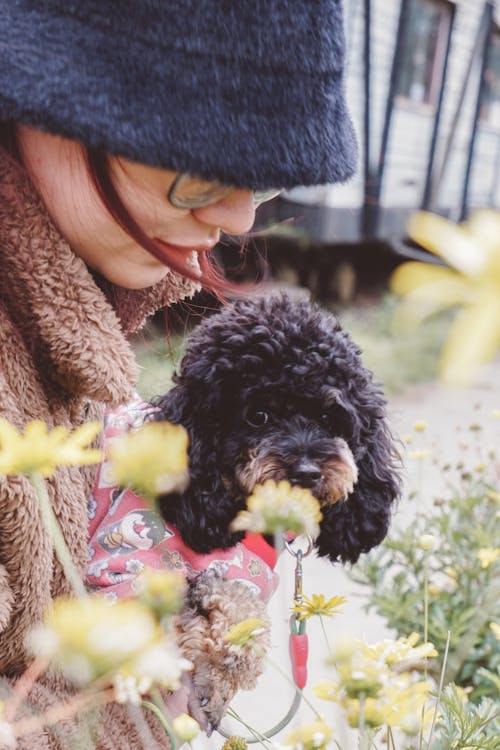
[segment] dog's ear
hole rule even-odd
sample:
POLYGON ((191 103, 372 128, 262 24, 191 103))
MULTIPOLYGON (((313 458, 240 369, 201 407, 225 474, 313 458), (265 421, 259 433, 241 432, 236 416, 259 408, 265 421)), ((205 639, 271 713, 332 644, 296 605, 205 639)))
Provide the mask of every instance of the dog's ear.
POLYGON ((206 553, 218 548, 232 547, 243 537, 242 533, 229 532, 230 523, 241 508, 236 506, 234 499, 222 481, 218 433, 218 416, 207 399, 203 400, 182 382, 165 395, 154 402, 157 409, 153 419, 167 420, 185 427, 189 437, 189 485, 183 493, 173 493, 161 496, 159 500, 160 511, 165 520, 174 525, 187 545, 197 552, 206 553))
POLYGON ((394 502, 399 498, 401 481, 399 473, 400 459, 395 447, 395 441, 387 424, 385 413, 385 403, 377 391, 372 391, 370 401, 358 406, 356 410, 357 418, 353 428, 353 441, 350 445, 358 470, 358 481, 348 498, 322 510, 323 519, 320 525, 320 534, 316 542, 319 556, 327 556, 333 561, 356 562, 360 554, 381 543, 388 531, 394 502))

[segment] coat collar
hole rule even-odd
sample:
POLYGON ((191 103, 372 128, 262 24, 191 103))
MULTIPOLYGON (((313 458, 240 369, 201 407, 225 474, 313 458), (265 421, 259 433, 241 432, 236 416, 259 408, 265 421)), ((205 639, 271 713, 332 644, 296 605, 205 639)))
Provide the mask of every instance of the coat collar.
POLYGON ((162 282, 146 290, 126 290, 95 279, 82 260, 75 255, 52 222, 43 204, 24 169, 0 148, 0 302, 16 325, 42 377, 46 377, 48 387, 60 389, 68 395, 86 397, 112 405, 129 399, 137 380, 138 370, 127 338, 141 327, 148 314, 193 294, 198 286, 171 271, 162 282))

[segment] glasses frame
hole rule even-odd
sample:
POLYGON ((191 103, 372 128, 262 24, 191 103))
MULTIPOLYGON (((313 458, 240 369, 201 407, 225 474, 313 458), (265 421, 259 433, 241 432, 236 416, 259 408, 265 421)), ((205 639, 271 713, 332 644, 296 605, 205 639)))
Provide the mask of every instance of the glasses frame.
MULTIPOLYGON (((238 189, 233 186, 226 185, 218 181, 207 181, 199 180, 206 185, 206 189, 204 193, 191 197, 179 198, 178 192, 183 183, 189 179, 196 179, 187 172, 177 174, 169 189, 167 197, 172 206, 176 208, 190 210, 212 205, 220 201, 233 190, 238 189), (208 195, 213 189, 213 196, 208 195)), ((273 188, 258 190, 252 190, 254 205, 256 206, 273 199, 281 193, 283 189, 273 188)))

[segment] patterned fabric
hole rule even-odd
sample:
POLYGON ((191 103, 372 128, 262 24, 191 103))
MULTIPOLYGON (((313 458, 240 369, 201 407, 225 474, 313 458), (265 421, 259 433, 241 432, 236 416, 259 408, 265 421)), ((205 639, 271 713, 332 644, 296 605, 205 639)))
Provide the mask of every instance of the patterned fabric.
MULTIPOLYGON (((99 468, 94 491, 89 502, 89 563, 87 573, 87 582, 91 590, 97 591, 114 600, 136 594, 138 575, 146 568, 177 570, 189 578, 204 570, 215 569, 229 579, 236 579, 246 584, 267 603, 276 588, 279 578, 268 563, 253 550, 255 543, 249 543, 250 549, 242 542, 229 549, 216 550, 208 554, 199 554, 187 547, 174 527, 166 523, 146 499, 134 493, 130 488, 120 489, 111 480, 109 463, 106 459, 99 468)), ((123 407, 106 412, 104 429, 105 449, 109 441, 143 424, 146 405, 138 399, 123 407)))

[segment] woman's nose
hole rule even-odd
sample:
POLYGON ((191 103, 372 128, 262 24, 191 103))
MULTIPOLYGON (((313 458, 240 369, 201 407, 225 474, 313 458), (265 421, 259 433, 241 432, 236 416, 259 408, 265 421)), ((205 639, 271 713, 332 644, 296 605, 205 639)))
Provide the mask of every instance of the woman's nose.
POLYGON ((229 234, 243 234, 249 231, 253 225, 255 218, 255 206, 253 198, 253 192, 249 190, 234 188, 219 201, 210 205, 192 210, 192 214, 201 222, 217 227, 229 234))

